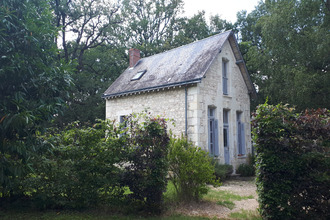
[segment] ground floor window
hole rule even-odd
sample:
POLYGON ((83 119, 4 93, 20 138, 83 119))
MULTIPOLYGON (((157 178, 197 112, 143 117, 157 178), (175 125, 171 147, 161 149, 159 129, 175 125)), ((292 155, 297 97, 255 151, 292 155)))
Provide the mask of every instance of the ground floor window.
POLYGON ((241 117, 242 119, 242 114, 241 112, 237 112, 237 136, 238 154, 240 156, 245 155, 245 126, 243 122, 242 124, 241 117))
POLYGON ((219 148, 218 139, 219 139, 218 121, 215 116, 216 116, 216 109, 213 107, 209 107, 208 110, 208 125, 209 143, 209 151, 210 155, 215 156, 219 156, 219 148))

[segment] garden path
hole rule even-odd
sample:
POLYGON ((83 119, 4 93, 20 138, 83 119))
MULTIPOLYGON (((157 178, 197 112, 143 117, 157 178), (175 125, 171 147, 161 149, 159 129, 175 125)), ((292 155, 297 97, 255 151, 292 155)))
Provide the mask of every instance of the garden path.
POLYGON ((224 206, 218 205, 213 201, 206 201, 204 200, 198 203, 194 202, 186 203, 188 204, 183 204, 176 208, 173 212, 184 215, 193 216, 200 216, 213 218, 228 219, 231 212, 240 212, 244 210, 255 212, 258 207, 256 188, 254 179, 243 180, 241 179, 236 179, 234 180, 228 180, 220 187, 215 188, 211 187, 213 190, 228 191, 234 194, 242 196, 254 196, 250 199, 246 199, 239 201, 234 201, 235 207, 231 210, 224 206))

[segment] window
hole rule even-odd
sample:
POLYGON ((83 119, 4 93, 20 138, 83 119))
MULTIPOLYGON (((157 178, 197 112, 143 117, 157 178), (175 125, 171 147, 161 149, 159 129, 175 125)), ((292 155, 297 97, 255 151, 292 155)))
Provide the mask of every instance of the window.
POLYGON ((147 70, 142 70, 144 71, 140 71, 135 74, 134 77, 132 77, 131 81, 138 80, 145 74, 147 70))
POLYGON ((228 60, 222 60, 222 70, 223 86, 223 93, 224 95, 228 95, 228 60))
MULTIPOLYGON (((122 129, 120 130, 125 131, 127 127, 127 117, 125 115, 121 115, 119 119, 120 124, 122 129)), ((126 132, 124 132, 119 135, 122 136, 126 134, 126 132)))
POLYGON ((216 109, 213 107, 209 107, 208 110, 208 123, 209 141, 209 151, 210 155, 215 156, 219 156, 219 152, 218 137, 218 121, 215 117, 215 115, 216 109))
POLYGON ((245 136, 244 123, 241 122, 242 114, 241 112, 237 112, 237 136, 238 154, 240 156, 245 155, 245 136))
POLYGON ((223 140, 224 152, 225 164, 229 164, 230 163, 229 146, 229 110, 224 109, 223 112, 223 140))

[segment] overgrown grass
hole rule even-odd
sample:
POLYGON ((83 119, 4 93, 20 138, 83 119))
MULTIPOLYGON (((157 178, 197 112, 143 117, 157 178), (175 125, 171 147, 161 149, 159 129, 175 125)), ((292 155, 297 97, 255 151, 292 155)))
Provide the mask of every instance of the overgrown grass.
POLYGON ((262 218, 259 213, 255 210, 254 211, 248 210, 243 210, 243 208, 240 212, 236 212, 230 213, 229 217, 235 219, 253 220, 262 220, 262 218))
POLYGON ((177 201, 178 200, 176 190, 173 183, 170 181, 168 181, 166 192, 164 192, 164 199, 165 205, 173 204, 174 202, 174 205, 177 201))
POLYGON ((230 192, 219 190, 210 189, 207 195, 205 195, 203 199, 211 201, 216 201, 218 205, 221 205, 226 207, 230 209, 233 209, 235 206, 234 201, 239 201, 248 199, 252 199, 254 198, 252 195, 248 196, 241 196, 230 192))
POLYGON ((136 220, 134 219, 141 220, 160 220, 158 219, 165 220, 209 220, 209 218, 201 217, 194 217, 178 215, 170 216, 145 217, 141 216, 129 216, 113 215, 109 213, 102 211, 85 211, 81 212, 71 211, 53 211, 35 212, 31 211, 19 212, 9 212, 0 211, 0 219, 5 220, 13 220, 11 219, 20 220, 136 220))
POLYGON ((221 200, 216 203, 219 205, 224 206, 230 209, 231 211, 235 206, 234 202, 226 200, 221 200))
MULTIPOLYGON (((115 213, 127 213, 122 210, 119 212, 111 208, 104 207, 104 208, 94 210, 76 211, 62 211, 64 210, 57 211, 51 210, 45 211, 19 210, 18 209, 5 211, 0 209, 0 219, 8 220, 17 219, 37 220, 41 219, 60 220, 95 220, 129 220, 133 219, 150 220, 156 220, 160 219, 167 220, 207 220, 210 218, 202 217, 196 217, 177 215, 149 217, 134 215, 121 215, 115 213)), ((215 202, 219 205, 227 207, 232 210, 235 206, 234 201, 238 201, 253 198, 253 196, 242 196, 225 191, 213 189, 209 190, 208 194, 203 197, 204 200, 215 202)), ((168 183, 166 192, 164 192, 164 201, 166 207, 174 206, 178 205, 178 201, 175 188, 172 182, 170 180, 168 183)), ((238 219, 261 219, 257 211, 249 211, 243 210, 240 212, 231 213, 229 218, 238 219)), ((129 188, 126 189, 126 194, 131 194, 129 188)), ((126 208, 121 206, 121 208, 126 208)))

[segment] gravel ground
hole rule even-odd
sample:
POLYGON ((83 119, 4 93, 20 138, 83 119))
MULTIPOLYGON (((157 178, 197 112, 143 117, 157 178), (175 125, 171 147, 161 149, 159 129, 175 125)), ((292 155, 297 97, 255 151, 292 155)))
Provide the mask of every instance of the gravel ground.
POLYGON ((222 186, 217 188, 212 188, 216 190, 227 191, 243 196, 253 196, 253 199, 250 199, 238 201, 234 201, 235 205, 235 208, 231 210, 226 207, 218 205, 214 202, 206 201, 202 201, 198 203, 193 202, 186 204, 181 205, 174 210, 173 211, 180 214, 191 216, 198 216, 209 217, 214 218, 214 217, 223 219, 224 218, 228 218, 228 215, 232 212, 240 212, 242 209, 247 210, 255 211, 258 207, 256 188, 254 180, 230 180, 225 182, 222 186))

